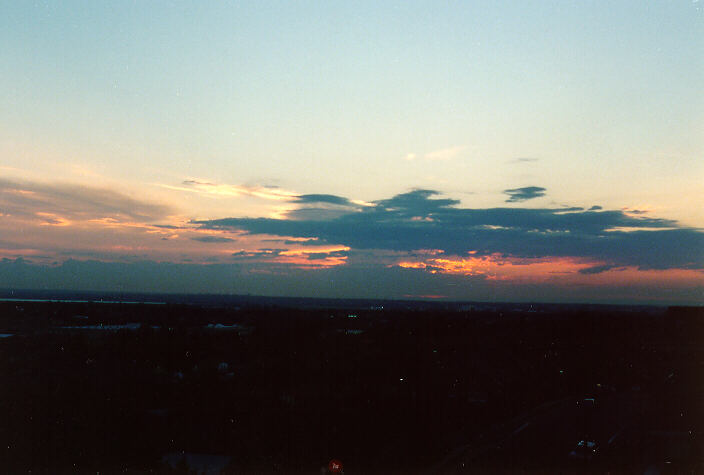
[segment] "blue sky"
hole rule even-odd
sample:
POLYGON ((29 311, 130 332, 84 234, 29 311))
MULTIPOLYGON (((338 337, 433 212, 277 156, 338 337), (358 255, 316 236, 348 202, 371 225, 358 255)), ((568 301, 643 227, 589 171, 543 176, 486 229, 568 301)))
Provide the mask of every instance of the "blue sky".
MULTIPOLYGON (((704 94, 704 6, 699 2, 131 2, 119 2, 4 2, 0 7, 0 207, 0 257, 25 259, 25 266, 60 266, 68 259, 108 263, 143 262, 197 266, 236 265, 249 272, 271 264, 282 277, 280 293, 287 293, 282 276, 307 271, 311 282, 320 281, 321 268, 299 260, 304 245, 285 244, 316 237, 322 252, 336 253, 325 262, 348 272, 370 260, 392 270, 417 273, 433 290, 389 290, 388 296, 432 294, 472 298, 481 293, 443 291, 442 279, 468 277, 470 264, 499 280, 526 285, 528 275, 496 272, 498 259, 526 259, 519 243, 503 236, 498 247, 475 244, 471 250, 431 241, 451 264, 401 254, 431 248, 422 240, 396 250, 386 242, 356 248, 353 240, 330 241, 316 224, 306 235, 261 235, 246 226, 215 230, 197 223, 248 218, 277 219, 275 229, 290 229, 290 221, 333 221, 375 209, 380 202, 420 190, 434 190, 426 199, 448 199, 459 210, 583 208, 572 212, 603 218, 602 232, 624 233, 624 255, 642 254, 624 263, 580 248, 531 256, 572 272, 577 287, 605 285, 609 274, 632 275, 624 295, 641 295, 645 285, 685 291, 687 301, 702 301, 702 249, 698 248, 704 224, 704 94), (684 256, 661 248, 666 231, 686 234, 684 256), (613 216, 651 221, 628 222, 629 230, 611 229, 613 216), (323 205, 296 197, 326 194, 340 199, 323 205), (674 259, 654 271, 652 252, 674 259), (467 262, 467 252, 491 248, 480 261, 467 262), (230 262, 232 254, 251 253, 247 264, 230 262), (666 220, 669 229, 649 229, 652 220, 666 220), (580 271, 591 268, 607 269, 592 275, 580 271)), ((547 299, 563 294, 558 282, 543 287, 547 299)), ((576 289, 570 299, 594 299, 592 293, 576 289)), ((465 239, 466 228, 459 235, 439 234, 449 242, 465 239)), ((231 286, 217 284, 215 290, 232 292, 231 286)), ((37 277, 36 285, 57 285, 37 277)))

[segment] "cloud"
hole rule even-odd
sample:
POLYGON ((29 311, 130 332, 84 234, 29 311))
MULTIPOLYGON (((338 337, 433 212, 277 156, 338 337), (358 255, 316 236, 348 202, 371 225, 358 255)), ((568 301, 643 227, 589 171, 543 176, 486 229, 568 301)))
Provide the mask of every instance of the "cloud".
POLYGON ((346 198, 334 195, 326 194, 308 194, 297 196, 288 201, 299 206, 295 208, 283 211, 282 214, 286 219, 301 220, 330 220, 353 211, 357 211, 366 206, 370 206, 373 204, 349 200, 346 198))
POLYGON ((433 190, 414 190, 388 199, 376 201, 374 205, 326 220, 306 219, 230 218, 196 221, 192 224, 205 229, 240 230, 250 234, 261 234, 291 238, 318 239, 319 244, 344 245, 356 250, 380 249, 407 253, 421 249, 439 250, 448 255, 463 256, 473 252, 477 255, 501 255, 515 258, 574 257, 616 266, 635 266, 641 269, 704 269, 704 233, 696 229, 681 227, 674 221, 650 217, 629 215, 620 210, 585 211, 580 208, 546 208, 538 209, 516 208, 492 208, 482 209, 460 208, 458 200, 435 197, 440 194, 433 190))
POLYGON ((160 186, 171 189, 194 192, 219 197, 229 197, 252 196, 268 200, 285 201, 289 200, 298 196, 295 192, 284 190, 275 186, 257 185, 253 186, 245 185, 218 184, 202 180, 190 179, 182 182, 181 186, 176 186, 160 184, 160 186))
POLYGON ((603 209, 602 207, 598 205, 595 205, 591 207, 588 209, 591 211, 601 210, 603 209))
POLYGON ((332 247, 328 246, 328 248, 304 249, 265 248, 253 250, 242 250, 231 254, 232 258, 237 262, 246 262, 271 265, 273 269, 278 266, 286 265, 292 267, 296 267, 317 268, 345 264, 348 256, 349 248, 339 247, 341 246, 332 247))
POLYGON ((347 206, 352 206, 352 203, 346 198, 334 195, 326 194, 308 194, 304 195, 300 195, 289 201, 296 203, 324 203, 336 205, 347 206))
POLYGON ((307 207, 305 208, 300 208, 286 211, 284 215, 286 219, 307 221, 305 220, 322 221, 328 221, 349 213, 350 209, 344 209, 325 207, 307 207))
POLYGON ((383 210, 397 212, 407 215, 426 217, 436 211, 459 204, 459 200, 451 199, 431 199, 431 197, 440 193, 433 190, 421 189, 417 189, 410 192, 397 195, 390 199, 376 201, 374 203, 378 209, 383 210))
POLYGON ((181 226, 162 224, 150 224, 150 226, 162 229, 179 230, 184 228, 181 226))
POLYGON ((0 207, 4 215, 41 220, 48 224, 66 224, 72 221, 84 221, 109 218, 116 220, 138 222, 142 223, 162 219, 173 213, 173 209, 167 206, 140 200, 110 189, 66 184, 48 184, 26 181, 13 181, 6 179, 0 179, 0 207))
POLYGON ((314 260, 325 259, 333 257, 348 257, 349 251, 339 250, 338 251, 324 252, 311 252, 305 253, 305 257, 310 260, 314 260))
POLYGON ((544 196, 546 189, 541 187, 531 186, 522 188, 510 189, 504 190, 504 193, 510 195, 506 202, 517 202, 524 201, 544 196))
POLYGON ((599 265, 601 266, 596 266, 580 269, 578 272, 581 274, 589 275, 593 274, 597 274, 608 271, 609 270, 615 267, 616 266, 610 265, 599 265))
POLYGON ((225 237, 217 236, 213 236, 207 235, 205 236, 201 236, 191 237, 192 240, 201 242, 206 243, 217 243, 232 242, 236 240, 234 239, 225 237))
POLYGON ((265 257, 273 257, 278 256, 287 251, 287 249, 281 248, 278 249, 274 248, 262 248, 264 249, 252 250, 243 250, 232 253, 232 257, 240 259, 258 258, 265 257))
POLYGON ((539 158, 529 157, 520 157, 511 161, 511 163, 526 163, 535 162, 539 161, 539 158))
MULTIPOLYGON (((522 207, 466 208, 458 200, 430 189, 416 189, 366 204, 331 194, 288 195, 280 219, 239 217, 153 225, 173 213, 170 208, 139 200, 111 190, 0 180, 0 201, 3 229, 0 251, 4 257, 26 256, 28 262, 3 266, 5 287, 41 286, 121 289, 139 282, 156 290, 191 291, 193 285, 202 290, 287 295, 369 296, 446 295, 450 298, 507 299, 545 295, 551 300, 563 298, 563 293, 544 289, 592 286, 607 282, 614 287, 647 289, 648 295, 673 298, 676 289, 697 286, 700 300, 704 273, 704 233, 669 220, 628 211, 560 206, 532 209, 522 207), (70 257, 111 261, 116 265, 79 262, 59 263, 70 257), (243 250, 233 253, 211 243, 229 243, 232 238, 243 250), (193 265, 182 267, 165 262, 185 262, 188 258, 193 265), (516 287, 495 287, 510 279, 516 287), (209 260, 217 260, 222 266, 210 266, 209 260), (160 260, 162 264, 148 263, 147 259, 160 260), (161 279, 150 284, 148 278, 161 279), (186 276, 199 281, 195 285, 186 276)), ((581 293, 575 299, 600 299, 600 295, 581 293)), ((607 287, 603 288, 604 295, 616 295, 607 287)))
POLYGON ((425 154, 424 158, 428 160, 437 161, 450 160, 458 157, 466 148, 465 146, 455 146, 430 152, 425 154))
POLYGON ((649 211, 645 210, 634 209, 624 208, 624 210, 627 214, 636 215, 643 215, 649 213, 649 211))
POLYGON ((313 246, 317 246, 321 245, 317 238, 311 238, 307 239, 301 239, 293 240, 287 239, 283 241, 284 244, 289 245, 313 246))

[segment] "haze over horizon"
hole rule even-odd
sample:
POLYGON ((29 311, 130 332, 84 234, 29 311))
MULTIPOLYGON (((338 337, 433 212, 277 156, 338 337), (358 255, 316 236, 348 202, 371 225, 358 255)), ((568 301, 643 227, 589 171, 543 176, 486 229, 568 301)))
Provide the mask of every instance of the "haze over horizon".
POLYGON ((650 4, 642 2, 516 2, 439 4, 435 2, 267 2, 204 4, 184 2, 21 2, 0 6, 0 281, 0 288, 247 294, 285 296, 619 303, 704 304, 704 94, 704 6, 696 0, 650 4))

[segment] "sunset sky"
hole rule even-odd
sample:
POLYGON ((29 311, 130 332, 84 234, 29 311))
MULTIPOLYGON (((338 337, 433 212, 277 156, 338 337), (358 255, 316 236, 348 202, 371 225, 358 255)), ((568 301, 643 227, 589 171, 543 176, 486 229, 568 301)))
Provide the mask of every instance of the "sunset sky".
POLYGON ((461 300, 704 304, 704 0, 665 1, 541 2, 180 2, 1 2, 0 7, 0 288, 213 293, 324 297, 425 298, 461 300))

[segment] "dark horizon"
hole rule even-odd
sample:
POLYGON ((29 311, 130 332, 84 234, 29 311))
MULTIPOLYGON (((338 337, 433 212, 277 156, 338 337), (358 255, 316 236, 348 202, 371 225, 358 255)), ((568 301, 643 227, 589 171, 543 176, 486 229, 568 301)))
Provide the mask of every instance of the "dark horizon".
POLYGON ((252 305, 305 308, 362 308, 391 309, 415 307, 421 309, 458 309, 462 307, 481 309, 492 306, 497 307, 512 307, 530 310, 532 306, 544 308, 571 307, 596 308, 622 308, 629 307, 637 309, 698 308, 703 308, 704 304, 658 303, 628 303, 521 301, 499 301, 449 300, 429 298, 402 298, 396 299, 308 297, 290 296, 274 296, 246 294, 159 292, 130 292, 53 289, 14 289, 0 288, 0 301, 11 301, 50 300, 58 302, 75 301, 98 303, 102 300, 112 303, 141 303, 209 305, 213 306, 252 305))

